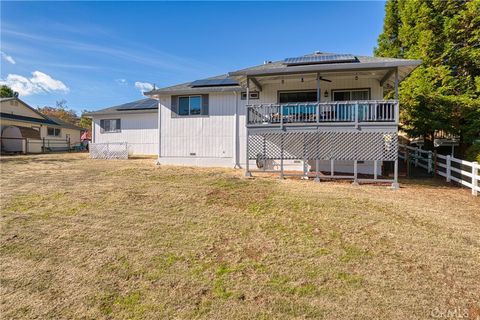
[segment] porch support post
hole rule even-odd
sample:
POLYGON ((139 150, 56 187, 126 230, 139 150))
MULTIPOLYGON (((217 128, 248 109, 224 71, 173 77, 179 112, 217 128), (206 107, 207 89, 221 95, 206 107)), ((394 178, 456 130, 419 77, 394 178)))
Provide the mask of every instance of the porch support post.
POLYGON ((374 160, 374 180, 377 180, 378 176, 377 173, 378 165, 378 161, 376 160, 374 160))
MULTIPOLYGON (((320 183, 319 170, 320 161, 319 158, 320 155, 317 153, 314 154, 316 154, 315 166, 316 176, 314 180, 314 182, 320 183)), ((318 153, 318 151, 320 147, 320 135, 318 131, 317 131, 316 135, 317 143, 317 151, 318 153)))
POLYGON ((398 87, 399 83, 398 72, 398 66, 395 70, 395 80, 394 95, 394 99, 397 100, 398 100, 398 87))
MULTIPOLYGON (((248 177, 252 177, 252 175, 249 169, 249 142, 250 144, 249 134, 248 123, 245 124, 247 125, 246 132, 246 153, 245 176, 248 177)), ((246 82, 247 80, 246 91, 246 105, 248 106, 249 104, 249 79, 247 76, 246 82)), ((246 121, 248 121, 248 108, 246 110, 247 114, 246 121)))
POLYGON ((280 165, 280 179, 284 179, 284 134, 285 133, 281 132, 281 148, 280 165))
MULTIPOLYGON (((317 134, 317 149, 315 162, 315 166, 316 176, 314 182, 320 183, 319 171, 319 167, 320 163, 319 159, 320 155, 317 153, 320 148, 320 135, 318 131, 317 130, 316 136, 317 134)), ((320 83, 320 75, 318 72, 316 81, 317 97, 317 102, 320 103, 321 96, 320 83)), ((319 103, 318 105, 317 103, 316 110, 316 120, 317 124, 319 123, 320 107, 319 103)))
POLYGON ((334 175, 334 159, 331 159, 330 162, 330 176, 333 177, 334 175))
POLYGON ((354 160, 354 182, 353 180, 352 185, 359 185, 358 180, 358 161, 356 160, 354 160))
POLYGON ((398 176, 398 160, 397 158, 394 162, 394 180, 391 186, 393 190, 394 189, 399 189, 398 176))
POLYGON ((303 179, 308 180, 307 165, 307 142, 306 144, 307 137, 306 133, 303 133, 303 179))

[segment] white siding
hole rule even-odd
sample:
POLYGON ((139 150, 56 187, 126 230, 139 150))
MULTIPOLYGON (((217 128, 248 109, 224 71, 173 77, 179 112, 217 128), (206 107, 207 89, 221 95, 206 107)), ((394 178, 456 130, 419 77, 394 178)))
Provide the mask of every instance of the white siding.
POLYGON ((150 113, 111 115, 94 116, 93 122, 94 126, 93 139, 93 143, 120 142, 128 142, 129 153, 135 155, 154 155, 158 154, 158 116, 157 112, 152 112, 150 113), (100 126, 100 119, 121 119, 121 132, 111 133, 101 133, 100 126))
MULTIPOLYGON (((239 143, 238 154, 240 165, 244 167, 246 160, 246 137, 245 110, 246 100, 241 100, 239 92, 236 97, 233 92, 226 93, 209 93, 209 116, 189 117, 172 117, 170 106, 171 96, 161 96, 160 101, 161 115, 161 144, 160 163, 185 165, 234 167, 235 163, 235 144, 234 140, 235 132, 235 104, 238 103, 239 125, 239 143)), ((383 99, 383 90, 376 79, 362 79, 356 80, 352 77, 343 77, 331 78, 332 83, 321 81, 321 101, 331 101, 331 89, 371 88, 371 100, 383 99), (328 89, 328 98, 324 97, 324 91, 328 89)), ((283 84, 279 81, 263 85, 259 100, 251 100, 250 103, 277 103, 278 91, 289 90, 305 90, 316 89, 316 81, 306 81, 302 83, 299 79, 286 79, 283 84)), ((303 164, 285 160, 286 170, 301 170, 303 164)), ((359 172, 366 172, 371 170, 362 168, 367 165, 359 165, 359 172)), ((255 168, 255 162, 250 161, 251 168, 255 168)), ((321 168, 326 170, 330 168, 330 165, 321 168)), ((349 167, 349 163, 343 165, 349 167)))

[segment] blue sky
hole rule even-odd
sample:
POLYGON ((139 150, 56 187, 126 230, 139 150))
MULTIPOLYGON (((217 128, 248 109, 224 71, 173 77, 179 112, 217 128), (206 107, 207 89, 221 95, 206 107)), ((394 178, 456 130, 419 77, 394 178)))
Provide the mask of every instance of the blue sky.
POLYGON ((382 28, 385 2, 155 2, 9 2, 1 1, 1 82, 11 84, 19 88, 21 98, 33 106, 55 105, 56 100, 66 99, 69 107, 75 110, 95 110, 143 98, 141 89, 153 84, 158 87, 167 86, 211 76, 263 63, 264 60, 277 60, 318 51, 371 55, 382 28))

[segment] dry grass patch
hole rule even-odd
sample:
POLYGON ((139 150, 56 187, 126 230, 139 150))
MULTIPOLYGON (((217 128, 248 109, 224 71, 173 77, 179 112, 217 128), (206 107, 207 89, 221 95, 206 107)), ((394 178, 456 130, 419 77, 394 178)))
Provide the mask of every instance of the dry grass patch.
POLYGON ((226 319, 325 318, 428 318, 440 311, 467 309, 472 320, 479 307, 480 259, 480 201, 464 190, 432 182, 404 181, 402 189, 395 191, 376 186, 354 187, 346 183, 279 180, 271 177, 243 178, 240 171, 225 169, 204 169, 154 165, 154 160, 104 161, 86 159, 84 154, 4 158, 1 163, 1 297, 0 312, 4 318, 96 318, 112 319, 185 318, 226 319))

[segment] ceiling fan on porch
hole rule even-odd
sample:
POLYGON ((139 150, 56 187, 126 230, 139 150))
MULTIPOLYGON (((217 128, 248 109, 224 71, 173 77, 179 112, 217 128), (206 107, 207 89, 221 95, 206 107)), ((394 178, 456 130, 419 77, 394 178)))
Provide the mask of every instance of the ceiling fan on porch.
POLYGON ((321 81, 329 82, 333 82, 331 80, 323 78, 324 77, 319 77, 317 78, 321 81))

